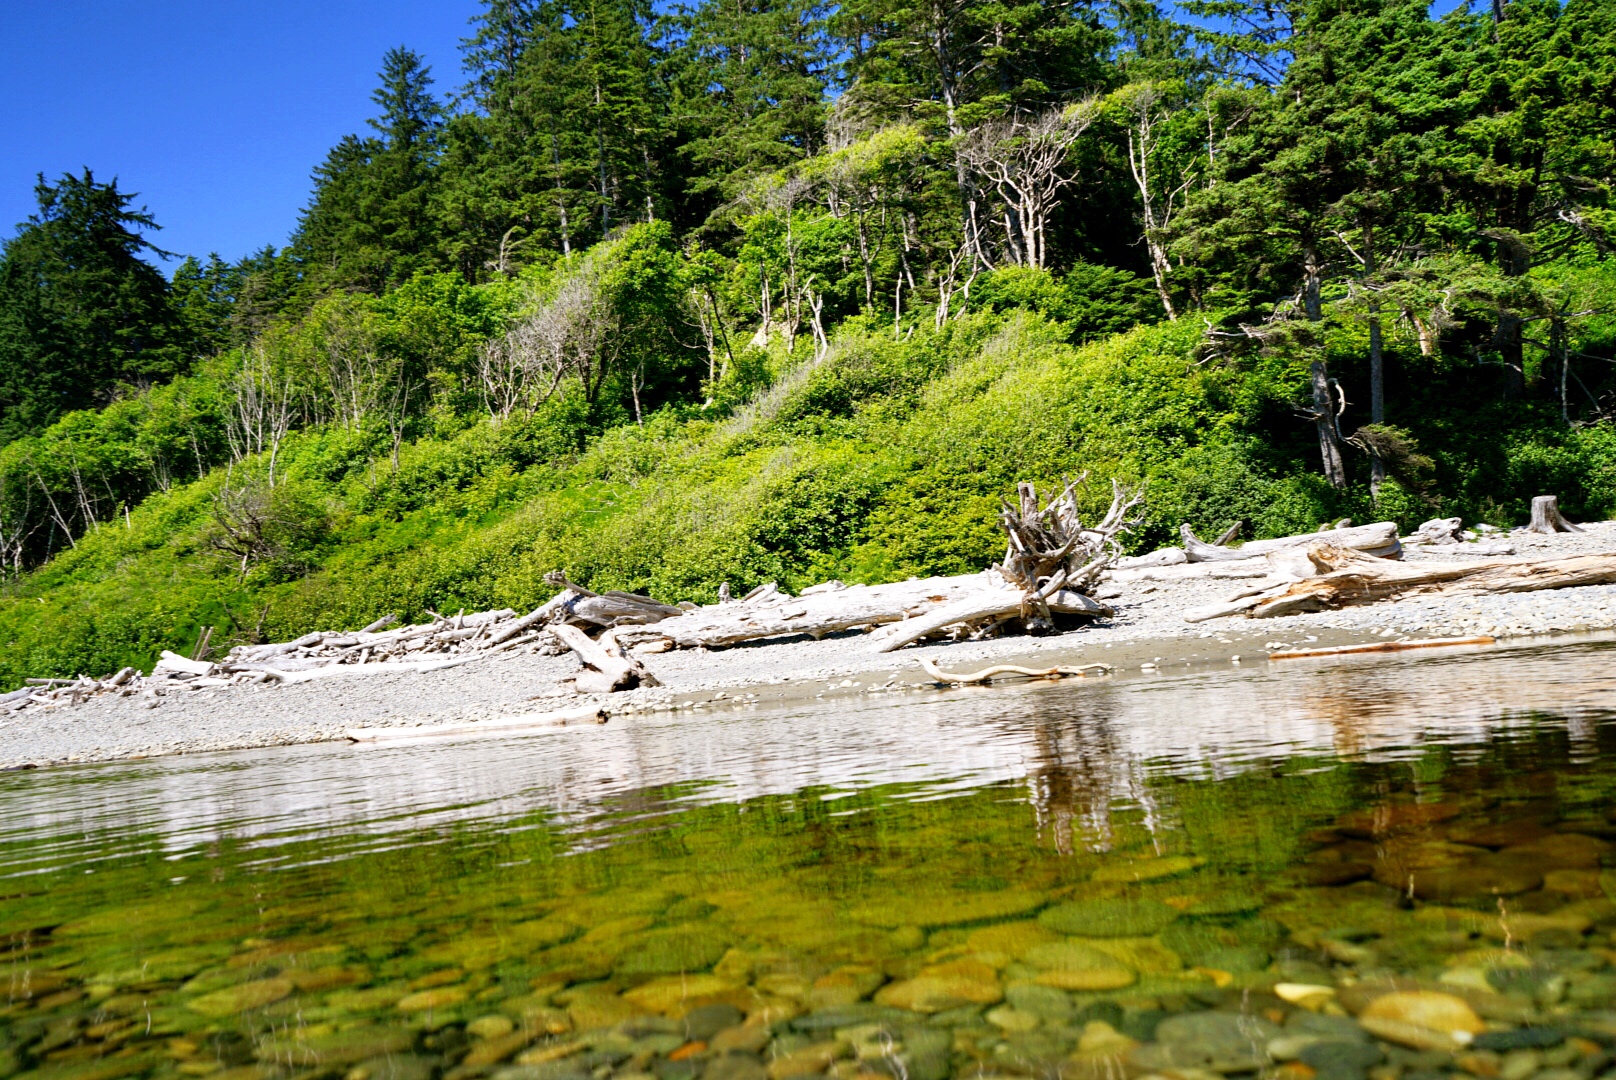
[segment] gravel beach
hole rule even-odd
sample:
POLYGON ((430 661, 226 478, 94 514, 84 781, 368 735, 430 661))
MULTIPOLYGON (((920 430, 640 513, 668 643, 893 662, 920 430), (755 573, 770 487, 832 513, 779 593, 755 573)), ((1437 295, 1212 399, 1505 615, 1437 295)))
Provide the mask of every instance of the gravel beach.
MULTIPOLYGON (((1108 663, 1120 678, 1197 665, 1265 662, 1269 650, 1298 647, 1324 647, 1370 641, 1489 634, 1500 639, 1616 630, 1616 585, 1490 596, 1408 600, 1265 620, 1229 617, 1198 624, 1184 622, 1185 610, 1226 598, 1248 582, 1205 580, 1115 582, 1100 590, 1117 615, 1061 636, 937 644, 878 655, 861 633, 753 644, 715 651, 677 651, 643 658, 663 686, 590 699, 563 691, 559 681, 578 670, 574 657, 520 653, 431 672, 333 679, 282 686, 235 686, 169 694, 159 699, 102 695, 82 704, 30 709, 0 719, 0 767, 13 768, 337 740, 356 727, 432 727, 535 714, 599 702, 617 715, 648 711, 768 706, 840 695, 928 692, 916 660, 926 656, 950 671, 970 670, 981 662, 1108 663)), ((1542 536, 1518 533, 1505 535, 1522 558, 1616 551, 1616 521, 1587 525, 1585 533, 1542 536)), ((1410 547, 1405 557, 1412 562, 1454 560, 1410 547)))

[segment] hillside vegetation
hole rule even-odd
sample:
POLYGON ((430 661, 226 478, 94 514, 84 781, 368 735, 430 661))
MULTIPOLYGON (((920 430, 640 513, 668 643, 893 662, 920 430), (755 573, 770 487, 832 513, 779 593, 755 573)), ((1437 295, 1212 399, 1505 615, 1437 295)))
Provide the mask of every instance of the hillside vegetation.
POLYGON ((623 0, 590 5, 486 0, 475 20, 456 106, 436 97, 424 59, 402 48, 384 58, 373 135, 348 137, 321 164, 292 242, 237 262, 188 258, 169 281, 151 267, 153 222, 127 193, 87 172, 38 183, 39 211, 0 252, 0 683, 149 664, 158 649, 279 638, 397 615, 538 604, 555 568, 585 584, 699 601, 775 579, 789 591, 829 578, 863 582, 978 570, 999 553, 993 511, 1016 482, 1089 474, 1082 498, 1099 509, 1113 479, 1145 485, 1147 522, 1129 541, 1140 550, 1170 539, 1180 521, 1210 533, 1242 520, 1248 537, 1307 530, 1334 518, 1522 522, 1530 496, 1552 491, 1572 518, 1616 515, 1616 252, 1609 190, 1616 179, 1616 14, 1602 2, 1513 0, 1490 15, 1389 0, 1206 5, 1192 26, 1149 4, 961 4, 925 10, 859 0, 834 8, 771 0, 737 11, 713 1, 654 15, 623 0))

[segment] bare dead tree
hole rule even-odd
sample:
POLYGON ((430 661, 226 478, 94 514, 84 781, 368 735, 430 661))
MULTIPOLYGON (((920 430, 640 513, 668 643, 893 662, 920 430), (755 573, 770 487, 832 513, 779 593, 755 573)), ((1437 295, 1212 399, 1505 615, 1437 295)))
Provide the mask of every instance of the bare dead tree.
POLYGON ((244 357, 242 366, 231 383, 231 399, 226 412, 225 432, 233 464, 253 455, 268 454, 268 484, 274 486, 279 448, 290 430, 296 409, 296 390, 292 374, 281 369, 269 349, 260 343, 250 348, 244 357))
POLYGON ((1043 267, 1046 261, 1046 227, 1060 191, 1076 179, 1064 171, 1072 147, 1098 114, 1093 99, 1027 117, 1014 115, 983 123, 963 136, 957 151, 973 173, 983 178, 998 194, 1007 251, 1013 262, 1030 267, 1043 267))
POLYGON ((1167 117, 1160 86, 1146 83, 1130 87, 1122 97, 1128 113, 1127 147, 1130 170, 1141 197, 1143 236, 1159 296, 1170 320, 1176 320, 1178 315, 1168 284, 1171 267, 1164 238, 1178 210, 1182 209, 1182 200, 1194 181, 1194 173, 1186 173, 1177 186, 1165 192, 1160 191, 1160 178, 1153 176, 1153 160, 1160 143, 1159 126, 1167 117))
POLYGON ((619 319, 605 289, 605 257, 591 252, 579 261, 551 296, 541 301, 530 315, 518 320, 505 334, 488 343, 479 353, 479 378, 485 405, 494 419, 508 418, 514 411, 530 412, 553 395, 567 377, 576 378, 587 400, 593 402, 614 366, 622 337, 619 319))

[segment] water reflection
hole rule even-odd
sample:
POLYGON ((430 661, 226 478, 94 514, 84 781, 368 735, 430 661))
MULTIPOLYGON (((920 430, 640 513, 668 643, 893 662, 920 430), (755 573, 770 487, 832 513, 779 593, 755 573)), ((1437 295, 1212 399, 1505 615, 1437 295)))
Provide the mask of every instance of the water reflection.
POLYGON ((1115 838, 1110 816, 1117 802, 1141 808, 1149 829, 1164 825, 1146 779, 1168 773, 1222 778, 1274 757, 1311 754, 1368 759, 1415 755, 1428 745, 1529 724, 1550 704, 1577 762, 1600 754, 1596 717, 1616 699, 1616 671, 1606 659, 1616 644, 1593 643, 1440 657, 1307 662, 1141 679, 996 688, 706 715, 626 718, 596 729, 558 729, 522 739, 380 748, 332 744, 65 769, 0 777, 0 846, 17 853, 0 863, 0 873, 33 872, 53 863, 104 857, 127 834, 157 837, 170 857, 226 840, 268 846, 309 838, 342 836, 354 851, 400 832, 520 818, 535 812, 584 829, 595 820, 652 817, 683 805, 749 799, 807 789, 841 792, 896 784, 934 797, 994 783, 1026 780, 1040 828, 1059 851, 1108 851, 1115 838))

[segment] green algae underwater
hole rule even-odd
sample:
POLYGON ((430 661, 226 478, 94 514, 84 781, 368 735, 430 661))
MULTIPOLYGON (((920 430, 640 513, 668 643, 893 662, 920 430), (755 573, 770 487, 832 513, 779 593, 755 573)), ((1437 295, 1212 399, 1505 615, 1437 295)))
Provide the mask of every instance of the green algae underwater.
MULTIPOLYGON (((1616 1035, 1616 712, 1606 691, 1555 714, 1455 699, 1478 660, 1316 667, 1260 685, 1277 709, 1308 702, 1333 713, 1334 745, 1292 744, 1204 759, 1128 754, 1117 731, 1095 720, 1091 688, 955 698, 953 724, 987 723, 1022 737, 1020 769, 750 791, 703 777, 569 795, 483 801, 422 782, 421 805, 356 809, 339 828, 298 826, 316 801, 342 802, 318 783, 281 782, 273 828, 191 786, 202 769, 244 785, 258 780, 250 754, 75 769, 0 778, 0 968, 10 989, 0 1011, 0 1077, 52 1080, 193 1077, 239 1080, 765 1080, 820 1076, 941 1080, 949 1076, 1322 1080, 1589 1080, 1609 1074, 1616 1035), (1380 708, 1482 710, 1482 719, 1440 737, 1364 746, 1339 695, 1321 707, 1321 686, 1390 684, 1398 671, 1434 688, 1380 708)), ((1569 685, 1616 654, 1607 643, 1559 655, 1485 661, 1501 680, 1569 685)), ((1105 692, 1165 697, 1192 719, 1204 677, 1105 692)), ((351 758, 360 772, 416 763, 440 775, 457 757, 351 758)), ((825 721, 811 711, 791 720, 751 715, 746 735, 825 721)), ((846 727, 849 754, 893 755, 891 747, 859 744, 846 727)), ((694 740, 688 720, 646 737, 694 740)), ((311 761, 317 746, 260 760, 311 761)), ((872 713, 902 724, 903 705, 872 713)))

